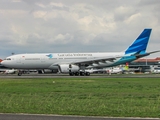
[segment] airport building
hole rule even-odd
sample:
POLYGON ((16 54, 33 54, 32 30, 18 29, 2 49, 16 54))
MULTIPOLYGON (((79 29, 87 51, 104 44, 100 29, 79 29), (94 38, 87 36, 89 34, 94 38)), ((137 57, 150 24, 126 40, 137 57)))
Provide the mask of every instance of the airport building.
POLYGON ((139 71, 140 72, 151 72, 155 69, 159 69, 160 71, 160 57, 158 57, 154 59, 138 59, 130 63, 129 64, 129 68, 140 68, 139 71))

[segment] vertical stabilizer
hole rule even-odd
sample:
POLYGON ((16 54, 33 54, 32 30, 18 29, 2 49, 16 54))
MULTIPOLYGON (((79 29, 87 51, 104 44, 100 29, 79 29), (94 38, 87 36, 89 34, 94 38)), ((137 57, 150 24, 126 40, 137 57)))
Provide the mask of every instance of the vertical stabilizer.
POLYGON ((152 29, 144 29, 143 31, 135 41, 126 49, 125 54, 133 54, 137 53, 140 54, 144 54, 146 50, 150 36, 152 29))

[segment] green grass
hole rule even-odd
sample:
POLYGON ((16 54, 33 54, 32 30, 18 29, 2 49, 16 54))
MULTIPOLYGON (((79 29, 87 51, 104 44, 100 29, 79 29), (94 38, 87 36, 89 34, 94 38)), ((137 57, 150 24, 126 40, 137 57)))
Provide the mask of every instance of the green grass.
POLYGON ((44 114, 51 114, 74 115, 97 116, 129 117, 160 117, 160 78, 51 78, 35 79, 37 78, 29 79, 8 79, 0 78, 0 113, 21 113, 44 114))

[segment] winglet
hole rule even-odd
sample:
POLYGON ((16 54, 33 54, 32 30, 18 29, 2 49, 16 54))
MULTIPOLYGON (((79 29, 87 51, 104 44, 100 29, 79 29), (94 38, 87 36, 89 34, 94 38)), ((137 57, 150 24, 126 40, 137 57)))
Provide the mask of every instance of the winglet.
POLYGON ((125 54, 137 54, 135 53, 143 54, 147 52, 145 52, 147 47, 150 36, 152 29, 144 29, 143 31, 135 41, 126 49, 125 54))

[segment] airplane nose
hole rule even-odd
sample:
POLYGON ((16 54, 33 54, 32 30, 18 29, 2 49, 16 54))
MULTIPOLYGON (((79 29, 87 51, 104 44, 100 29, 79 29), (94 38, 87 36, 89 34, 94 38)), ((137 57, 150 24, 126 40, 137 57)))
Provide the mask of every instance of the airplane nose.
POLYGON ((4 62, 2 61, 0 63, 1 64, 4 62))
POLYGON ((8 62, 4 60, 4 61, 1 62, 1 65, 5 67, 9 67, 8 64, 8 62))
POLYGON ((1 61, 1 63, 0 64, 4 66, 5 65, 5 61, 1 61))
POLYGON ((11 67, 9 62, 5 60, 1 62, 1 65, 5 67, 11 67))

